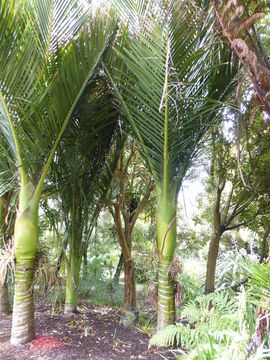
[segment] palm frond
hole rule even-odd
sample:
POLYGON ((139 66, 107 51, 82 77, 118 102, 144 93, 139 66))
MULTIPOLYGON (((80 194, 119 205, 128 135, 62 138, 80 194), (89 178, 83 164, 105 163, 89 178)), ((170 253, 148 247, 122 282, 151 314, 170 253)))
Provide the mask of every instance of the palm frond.
POLYGON ((123 61, 124 66, 115 65, 113 59, 109 63, 108 72, 122 106, 123 112, 128 119, 137 138, 144 148, 144 153, 157 183, 162 183, 165 171, 168 175, 173 189, 178 189, 191 161, 196 154, 202 138, 214 120, 214 114, 221 106, 220 100, 224 100, 235 71, 228 61, 228 56, 224 59, 225 54, 216 41, 211 28, 211 17, 196 8, 194 11, 182 2, 169 2, 169 6, 164 10, 164 14, 154 24, 150 33, 147 29, 142 33, 137 34, 133 40, 115 47, 115 55, 123 61), (223 73, 223 83, 220 81, 223 73))
POLYGON ((37 188, 36 192, 39 196, 54 153, 67 125, 88 85, 89 81, 93 76, 101 58, 111 41, 115 26, 114 20, 107 16, 90 16, 87 9, 83 11, 76 3, 59 0, 50 2, 39 1, 35 6, 31 6, 26 2, 26 6, 16 7, 15 1, 10 7, 5 0, 1 6, 0 47, 1 53, 0 88, 1 101, 0 106, 0 130, 13 150, 14 156, 18 159, 21 175, 23 171, 37 188))

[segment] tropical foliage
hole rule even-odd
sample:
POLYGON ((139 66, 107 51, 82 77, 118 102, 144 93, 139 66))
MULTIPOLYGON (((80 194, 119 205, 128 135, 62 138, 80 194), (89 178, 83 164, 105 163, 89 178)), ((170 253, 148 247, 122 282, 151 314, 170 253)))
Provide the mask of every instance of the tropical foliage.
MULTIPOLYGON (((34 296, 50 301, 52 314, 58 311, 72 312, 76 316, 80 298, 101 305, 124 306, 126 315, 133 314, 138 321, 136 305, 142 308, 138 324, 149 335, 155 327, 158 331, 151 339, 150 346, 175 346, 174 357, 197 359, 240 359, 269 357, 269 242, 270 227, 269 212, 269 53, 269 33, 256 25, 267 23, 265 2, 180 0, 114 0, 97 4, 93 1, 2 0, 0 4, 0 317, 10 313, 10 296, 14 291, 11 343, 15 345, 26 343, 35 337, 34 316, 34 296), (185 196, 185 181, 199 183, 203 193, 196 200, 197 215, 192 218, 185 196), (121 260, 124 265, 124 278, 121 274, 121 260)), ((120 324, 126 324, 128 319, 123 317, 120 324)))

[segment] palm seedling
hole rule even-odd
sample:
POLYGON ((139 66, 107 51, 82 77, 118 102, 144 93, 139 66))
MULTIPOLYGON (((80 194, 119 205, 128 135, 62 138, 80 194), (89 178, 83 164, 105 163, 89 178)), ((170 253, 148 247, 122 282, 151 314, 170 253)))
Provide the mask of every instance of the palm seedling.
POLYGON ((199 149, 205 134, 215 119, 215 114, 220 108, 222 102, 231 90, 230 84, 235 75, 235 67, 231 64, 231 53, 219 43, 213 33, 211 16, 196 5, 201 2, 167 0, 154 2, 144 1, 118 1, 117 4, 123 5, 124 13, 121 12, 121 6, 117 7, 122 16, 130 14, 127 23, 131 25, 131 30, 126 32, 114 47, 114 57, 110 57, 105 67, 119 100, 123 114, 129 123, 130 129, 136 137, 141 146, 141 150, 153 175, 156 187, 157 200, 156 215, 156 229, 157 233, 156 244, 159 258, 158 303, 158 330, 174 322, 175 313, 174 285, 170 272, 176 244, 176 205, 178 193, 183 179, 199 149))
POLYGON ((34 324, 33 297, 32 287, 34 259, 38 240, 38 209, 44 183, 57 147, 81 97, 85 92, 98 64, 112 37, 114 25, 110 19, 103 16, 89 17, 89 12, 79 7, 77 2, 69 2, 62 0, 53 1, 41 0, 36 2, 28 1, 2 0, 0 6, 0 131, 5 138, 16 162, 20 184, 20 193, 17 217, 15 222, 14 239, 16 263, 15 278, 15 289, 11 343, 16 344, 24 343, 35 337, 34 324))

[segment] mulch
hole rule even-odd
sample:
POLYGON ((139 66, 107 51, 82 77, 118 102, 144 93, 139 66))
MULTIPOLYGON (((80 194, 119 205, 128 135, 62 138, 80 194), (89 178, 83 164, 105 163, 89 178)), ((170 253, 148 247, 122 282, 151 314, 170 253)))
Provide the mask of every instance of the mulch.
POLYGON ((148 350, 148 345, 149 337, 138 328, 130 329, 119 324, 120 309, 105 307, 100 307, 84 303, 80 305, 78 313, 70 315, 66 315, 61 312, 53 315, 49 306, 41 306, 36 309, 35 314, 36 338, 27 344, 18 346, 12 346, 9 341, 10 337, 12 315, 0 318, 0 360, 27 360, 31 359, 48 360, 56 360, 60 359, 71 360, 90 359, 101 360, 158 359, 176 359, 168 349, 152 348, 148 350))

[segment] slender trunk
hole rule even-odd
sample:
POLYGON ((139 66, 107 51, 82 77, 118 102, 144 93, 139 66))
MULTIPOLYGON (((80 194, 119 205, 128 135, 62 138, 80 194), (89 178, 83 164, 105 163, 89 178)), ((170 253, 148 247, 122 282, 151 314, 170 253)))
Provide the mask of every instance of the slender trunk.
MULTIPOLYGON (((81 205, 80 198, 77 194, 78 185, 76 175, 76 165, 74 168, 74 185, 73 190, 72 213, 72 226, 71 241, 69 249, 70 253, 69 260, 66 264, 66 286, 65 309, 65 313, 75 312, 77 311, 78 295, 79 278, 80 268, 82 257, 81 249, 82 235, 82 210, 81 205)), ((77 151, 75 156, 77 157, 77 151)))
POLYGON ((122 251, 120 256, 118 264, 115 272, 114 277, 113 279, 116 284, 120 283, 119 282, 119 279, 121 274, 123 263, 123 251, 122 251))
POLYGON ((173 324, 175 321, 175 306, 174 283, 168 270, 173 259, 176 241, 176 202, 167 195, 163 197, 158 205, 156 218, 157 228, 157 241, 159 258, 158 277, 158 313, 157 330, 163 329, 167 326, 173 324))
POLYGON ((212 217, 213 215, 212 226, 213 226, 211 239, 210 241, 208 254, 207 265, 206 281, 205 290, 205 294, 214 292, 216 266, 219 248, 220 240, 223 233, 226 229, 222 226, 220 213, 220 209, 221 195, 224 189, 225 185, 225 180, 223 179, 221 173, 216 193, 216 198, 213 207, 213 212, 212 217))
MULTIPOLYGON (((0 281, 0 316, 4 316, 10 314, 11 310, 10 309, 8 294, 8 290, 7 279, 6 277, 3 281, 0 281)), ((3 247, 5 239, 5 230, 6 232, 5 220, 7 213, 8 203, 5 197, 0 197, 0 249, 3 247)))
POLYGON ((136 294, 135 275, 135 267, 133 261, 130 259, 124 259, 124 304, 125 308, 134 307, 136 307, 136 294))
POLYGON ((15 267, 15 288, 12 325, 11 343, 14 345, 23 344, 29 341, 35 337, 34 318, 33 284, 33 269, 38 237, 38 207, 29 207, 23 211, 20 211, 15 223, 14 240, 16 264, 15 267))
POLYGON ((80 263, 81 265, 80 257, 77 250, 79 249, 72 249, 70 256, 70 264, 67 264, 66 269, 66 286, 65 309, 65 313, 77 312, 78 296, 79 275, 80 269, 80 263))
POLYGON ((220 231, 216 230, 218 231, 213 231, 210 242, 208 254, 207 265, 206 283, 205 288, 205 294, 213 293, 214 292, 215 282, 215 276, 216 266, 219 248, 220 240, 221 236, 220 235, 220 231))

